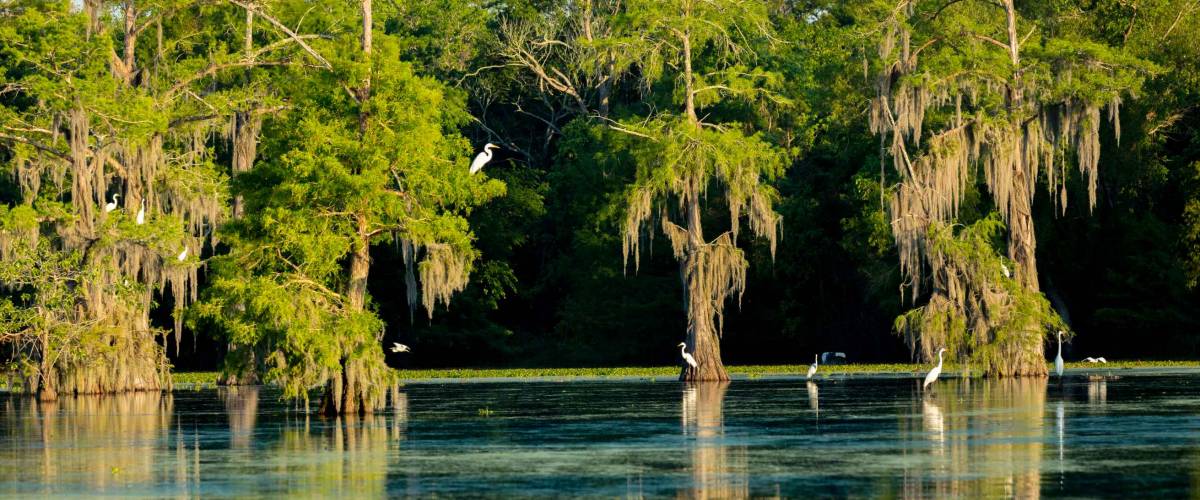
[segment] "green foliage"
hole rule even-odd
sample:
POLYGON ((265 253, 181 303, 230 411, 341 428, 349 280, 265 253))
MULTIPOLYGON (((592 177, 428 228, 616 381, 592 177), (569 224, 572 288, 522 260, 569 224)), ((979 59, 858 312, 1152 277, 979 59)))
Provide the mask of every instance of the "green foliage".
POLYGON ((1014 266, 997 255, 996 248, 1005 227, 996 214, 959 229, 952 225, 936 224, 930 227, 927 243, 935 271, 933 278, 934 291, 928 303, 897 317, 894 330, 904 336, 911 349, 921 349, 926 360, 935 357, 938 349, 947 348, 951 359, 960 359, 982 367, 984 373, 1005 376, 1021 373, 1025 366, 1044 364, 1038 354, 1047 332, 1056 332, 1068 329, 1042 294, 1024 287, 1003 271, 1014 266))
MULTIPOLYGON (((468 173, 470 146, 456 131, 467 119, 461 95, 431 78, 417 75, 410 64, 400 60, 400 38, 377 30, 369 55, 358 44, 362 32, 354 24, 363 14, 349 9, 310 21, 341 35, 315 45, 330 56, 332 71, 297 70, 288 74, 293 85, 283 90, 291 107, 267 127, 272 140, 265 148, 263 161, 235 181, 235 192, 246 199, 246 216, 223 227, 222 234, 232 251, 214 262, 215 277, 205 305, 197 309, 197 317, 213 321, 238 348, 251 350, 265 369, 266 380, 281 382, 288 397, 305 398, 309 387, 326 382, 339 399, 344 378, 348 398, 363 399, 349 408, 371 409, 394 378, 384 363, 380 342, 385 325, 368 307, 366 287, 371 245, 398 243, 404 250, 413 286, 419 274, 420 290, 408 289, 409 307, 416 307, 418 294, 430 318, 437 303, 448 303, 451 294, 463 288, 478 256, 466 218, 472 207, 504 193, 504 183, 468 173)), ((375 24, 386 26, 393 13, 376 12, 375 24)))

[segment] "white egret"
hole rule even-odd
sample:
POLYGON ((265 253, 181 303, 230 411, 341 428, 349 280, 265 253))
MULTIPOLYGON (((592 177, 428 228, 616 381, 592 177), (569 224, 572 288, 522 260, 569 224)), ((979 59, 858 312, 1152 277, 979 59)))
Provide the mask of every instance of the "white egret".
POLYGON ((142 199, 140 208, 136 215, 136 225, 140 225, 144 224, 145 214, 145 201, 146 200, 142 199))
POLYGON ((818 356, 814 354, 814 363, 810 365, 805 379, 811 379, 817 371, 818 367, 818 356))
POLYGON ((1094 358, 1092 357, 1088 357, 1084 360, 1090 363, 1107 363, 1106 359, 1103 357, 1094 358))
POLYGON ((391 352, 411 352, 410 348, 406 345, 394 342, 393 346, 391 348, 391 352))
POLYGON ((1061 349, 1062 345, 1061 337, 1063 333, 1061 330, 1057 332, 1058 344, 1058 350, 1055 361, 1055 371, 1057 376, 1061 377, 1063 373, 1063 361, 1061 349))
POLYGON ((105 213, 108 213, 116 209, 117 205, 117 200, 120 194, 114 194, 111 202, 105 205, 105 213))
POLYGON ((491 149, 496 149, 499 147, 491 143, 489 143, 484 146, 483 151, 476 156, 472 162, 469 171, 470 174, 474 174, 480 170, 492 159, 493 155, 491 149))
POLYGON ((677 346, 681 348, 681 355, 690 367, 694 368, 698 368, 698 364, 692 355, 686 352, 686 343, 681 343, 677 346))
POLYGON ((938 357, 939 361, 936 367, 933 368, 927 375, 924 380, 923 386, 923 390, 936 381, 941 373, 943 365, 943 360, 942 356, 946 348, 940 348, 938 352, 938 357))
POLYGON ((1006 278, 1011 278, 1011 273, 1008 267, 1002 262, 1000 265, 1003 273, 1006 278))
POLYGON ((1099 363, 1103 363, 1106 364, 1107 362, 1107 360, 1103 357, 1100 357, 1096 358, 1099 363))
POLYGON ((179 262, 183 262, 187 257, 188 256, 189 248, 185 245, 183 249, 179 255, 178 255, 177 259, 179 262))

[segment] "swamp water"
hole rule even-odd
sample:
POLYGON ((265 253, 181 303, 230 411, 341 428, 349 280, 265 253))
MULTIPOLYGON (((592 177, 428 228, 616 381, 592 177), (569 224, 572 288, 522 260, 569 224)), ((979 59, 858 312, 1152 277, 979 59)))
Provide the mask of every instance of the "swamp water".
POLYGON ((347 497, 426 496, 779 497, 920 497, 1200 496, 1200 372, 1119 371, 1098 375, 1077 371, 1062 380, 941 380, 933 394, 922 394, 913 378, 823 378, 812 383, 794 379, 739 380, 729 384, 687 385, 668 381, 504 382, 413 384, 403 387, 398 406, 368 417, 327 419, 294 411, 272 388, 251 387, 70 398, 52 404, 0 393, 0 496, 340 496, 347 497))

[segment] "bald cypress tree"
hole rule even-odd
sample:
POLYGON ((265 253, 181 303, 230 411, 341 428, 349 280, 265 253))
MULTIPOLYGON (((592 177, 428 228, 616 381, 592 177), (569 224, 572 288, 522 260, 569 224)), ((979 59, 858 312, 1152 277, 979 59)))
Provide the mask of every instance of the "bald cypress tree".
POLYGON ((1121 100, 1139 87, 1145 64, 1120 50, 1061 29, 1059 18, 1079 14, 1073 6, 1042 7, 999 1, 883 1, 872 5, 880 18, 874 80, 876 93, 869 112, 870 129, 881 137, 881 149, 899 177, 888 207, 901 267, 913 298, 928 293, 928 303, 897 320, 897 329, 926 360, 941 347, 981 363, 985 372, 1000 375, 1044 375, 1043 336, 1062 325, 1039 292, 1032 200, 1041 181, 1059 211, 1066 207, 1072 176, 1079 177, 1089 207, 1096 205, 1101 122, 1107 120, 1119 140, 1121 100), (980 179, 990 195, 999 220, 959 232, 952 228, 964 197, 980 179), (1002 258, 980 246, 987 234, 1004 234, 1008 251, 1002 258))
POLYGON ((228 165, 216 163, 217 152, 251 133, 230 123, 238 113, 260 114, 265 103, 248 78, 233 78, 235 73, 258 67, 281 67, 302 61, 324 63, 306 52, 308 36, 297 34, 268 16, 259 39, 223 29, 254 6, 231 1, 214 7, 194 0, 138 1, 89 0, 77 5, 70 2, 15 1, 4 4, 1 63, 5 84, 0 96, 0 159, 12 174, 0 220, 0 280, 9 292, 3 301, 4 340, 14 345, 15 362, 30 386, 48 400, 60 393, 97 393, 169 387, 166 330, 150 323, 150 311, 159 299, 168 297, 175 310, 175 344, 178 349, 183 308, 197 296, 197 271, 214 227, 226 218, 228 165))
POLYGON ((332 69, 298 68, 276 82, 290 106, 275 120, 266 120, 262 129, 273 139, 252 169, 237 176, 233 192, 244 200, 244 213, 218 233, 230 243, 231 253, 214 260, 215 277, 204 302, 197 307, 197 317, 215 321, 233 346, 237 359, 250 364, 229 366, 233 370, 251 370, 282 386, 287 397, 307 399, 309 387, 324 386, 321 411, 331 414, 370 412, 383 405, 396 373, 385 365, 382 341, 386 326, 374 311, 367 285, 372 263, 372 245, 399 249, 404 261, 410 307, 423 307, 428 315, 465 287, 477 254, 465 216, 475 206, 504 192, 504 183, 468 173, 471 145, 457 132, 468 120, 463 96, 433 79, 419 76, 411 65, 401 60, 398 38, 381 29, 393 12, 364 0, 355 5, 332 5, 320 12, 308 12, 305 25, 329 36, 312 42, 315 50, 328 56, 332 69))
POLYGON ((756 65, 755 48, 772 42, 771 22, 763 2, 727 0, 719 1, 630 1, 620 15, 613 45, 625 48, 624 57, 617 57, 619 67, 636 73, 647 88, 672 92, 671 109, 622 119, 613 127, 642 139, 635 148, 636 174, 625 194, 623 254, 636 270, 644 240, 658 229, 668 237, 673 254, 679 263, 687 320, 686 344, 698 363, 697 368, 683 367, 681 380, 728 380, 719 348, 724 309, 729 299, 740 297, 745 285, 748 262, 737 238, 746 220, 751 233, 766 240, 773 256, 782 220, 773 207, 778 195, 770 182, 782 174, 786 158, 748 124, 710 120, 708 114, 735 103, 753 103, 767 109, 787 103, 770 89, 778 76, 756 65), (715 233, 705 230, 704 203, 714 188, 727 211, 729 226, 715 233))

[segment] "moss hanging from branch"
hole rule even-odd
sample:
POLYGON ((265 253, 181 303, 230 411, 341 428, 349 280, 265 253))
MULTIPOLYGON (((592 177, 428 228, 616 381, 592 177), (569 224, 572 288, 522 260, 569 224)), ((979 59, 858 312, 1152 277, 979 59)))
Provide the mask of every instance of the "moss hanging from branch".
POLYGON ((868 119, 871 132, 880 135, 899 178, 888 209, 905 285, 914 300, 931 284, 929 303, 898 320, 898 329, 914 347, 920 334, 921 355, 928 360, 942 342, 981 362, 987 372, 1001 375, 1044 374, 1041 339, 1048 321, 1042 308, 1029 305, 1039 299, 1032 207, 1039 177, 1043 176, 1059 210, 1066 210, 1066 159, 1074 154, 1078 172, 1086 184, 1090 209, 1096 204, 1101 108, 1108 108, 1108 118, 1119 135, 1121 94, 1139 84, 1139 62, 1095 44, 1052 39, 1037 20, 1022 19, 1011 1, 1004 1, 1007 25, 996 25, 995 6, 964 2, 950 5, 905 1, 881 21, 878 71, 868 119), (946 228, 957 219, 963 198, 981 181, 997 206, 999 221, 1007 227, 1008 264, 1019 287, 993 287, 971 259, 1001 265, 986 246, 972 252, 948 252, 946 228), (1029 27, 1037 48, 1024 54, 1016 27, 1019 22, 1029 27), (1005 32, 990 38, 970 30, 1005 32), (971 343, 954 340, 970 331, 971 343))

